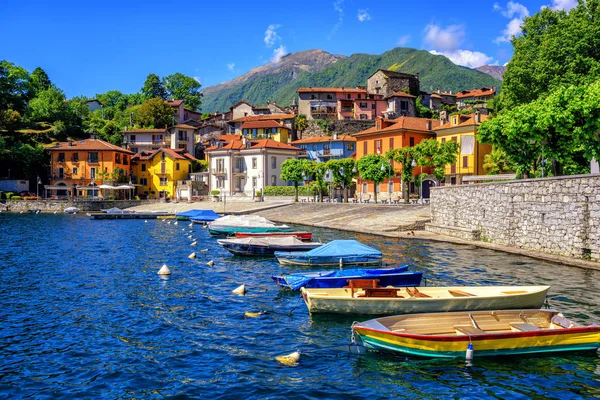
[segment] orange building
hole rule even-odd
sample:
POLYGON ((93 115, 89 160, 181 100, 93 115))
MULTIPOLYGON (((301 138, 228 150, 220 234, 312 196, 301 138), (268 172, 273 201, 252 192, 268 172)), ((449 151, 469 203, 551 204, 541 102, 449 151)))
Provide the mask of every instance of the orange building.
MULTIPOLYGON (((406 147, 412 147, 418 144, 421 140, 435 138, 435 133, 431 130, 440 125, 440 121, 422 118, 410 117, 402 117, 392 120, 379 117, 376 121, 375 127, 360 132, 354 135, 357 141, 356 148, 356 160, 370 154, 379 154, 383 156, 390 150, 406 147)), ((378 197, 382 194, 381 199, 395 199, 402 196, 401 179, 401 165, 393 161, 391 167, 396 172, 393 178, 385 180, 377 189, 378 197)), ((357 190, 363 200, 374 194, 375 186, 372 182, 364 181, 359 178, 357 184, 357 190)), ((416 176, 421 173, 431 173, 430 168, 422 168, 416 167, 412 174, 416 176)))
POLYGON ((78 141, 61 142, 54 146, 46 149, 51 153, 50 166, 51 170, 50 177, 50 184, 45 187, 47 196, 50 195, 58 197, 99 196, 98 186, 108 180, 114 181, 116 177, 126 183, 130 177, 132 152, 107 142, 97 139, 86 139, 78 141))

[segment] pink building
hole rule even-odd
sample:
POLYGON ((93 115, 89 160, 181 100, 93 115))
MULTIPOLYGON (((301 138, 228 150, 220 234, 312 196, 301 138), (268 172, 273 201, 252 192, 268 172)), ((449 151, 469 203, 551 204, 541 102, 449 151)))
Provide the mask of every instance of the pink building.
POLYGON ((308 119, 323 119, 346 120, 352 119, 373 120, 378 116, 382 116, 387 108, 387 101, 383 99, 383 95, 377 94, 369 94, 365 88, 298 88, 299 97, 298 114, 305 114, 308 119))

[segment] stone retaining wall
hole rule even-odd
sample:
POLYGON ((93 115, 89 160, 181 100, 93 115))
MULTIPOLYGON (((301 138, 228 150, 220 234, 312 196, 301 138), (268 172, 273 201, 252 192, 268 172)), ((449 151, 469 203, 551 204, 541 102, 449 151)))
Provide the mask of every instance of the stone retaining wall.
POLYGON ((5 200, 6 207, 0 207, 0 211, 18 212, 33 209, 39 209, 43 212, 52 212, 56 211, 63 212, 65 208, 72 207, 76 207, 83 211, 99 211, 116 207, 123 209, 126 208, 139 206, 147 204, 153 204, 157 202, 156 200, 104 200, 100 201, 96 200, 78 201, 54 200, 5 200))
POLYGON ((600 175, 580 175, 564 177, 522 180, 516 181, 439 187, 431 188, 431 207, 432 221, 431 226, 426 226, 426 230, 464 238, 467 231, 478 231, 481 241, 490 242, 509 246, 596 261, 600 260, 600 175))

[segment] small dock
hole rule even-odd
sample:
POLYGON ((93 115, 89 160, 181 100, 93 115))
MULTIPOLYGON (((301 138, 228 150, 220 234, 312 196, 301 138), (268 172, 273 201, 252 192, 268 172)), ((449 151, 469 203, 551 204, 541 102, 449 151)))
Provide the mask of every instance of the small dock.
POLYGON ((146 219, 169 218, 169 213, 107 213, 88 213, 90 219, 95 220, 107 220, 130 219, 146 219))

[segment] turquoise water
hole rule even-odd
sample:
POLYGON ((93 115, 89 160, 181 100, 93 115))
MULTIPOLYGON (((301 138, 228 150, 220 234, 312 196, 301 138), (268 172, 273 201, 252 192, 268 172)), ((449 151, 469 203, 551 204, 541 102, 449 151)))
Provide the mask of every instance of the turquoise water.
MULTIPOLYGON (((166 397, 257 398, 476 398, 600 398, 600 362, 597 354, 565 354, 552 356, 475 359, 470 366, 463 360, 429 360, 382 353, 349 353, 350 323, 362 317, 310 316, 296 293, 279 289, 271 282, 270 275, 287 271, 271 259, 235 259, 199 226, 181 222, 177 225, 155 220, 90 221, 86 216, 0 214, 0 263, 3 272, 0 284, 0 398, 162 398, 166 397), (280 365, 274 358, 298 350, 304 354, 296 367, 280 365), (163 279, 156 274, 162 264, 167 264, 174 273, 163 279), (243 283, 247 286, 247 296, 236 296, 230 291, 243 283), (257 318, 247 317, 245 312, 265 312, 257 318), (196 247, 190 246, 189 234, 199 241, 196 247), (192 251, 199 253, 196 259, 187 258, 192 251)), ((429 285, 474 284, 551 284, 549 304, 582 323, 600 323, 598 300, 599 271, 571 268, 473 247, 385 238, 314 228, 315 235, 324 241, 339 238, 353 238, 382 250, 389 264, 410 263, 425 274, 429 285)))

